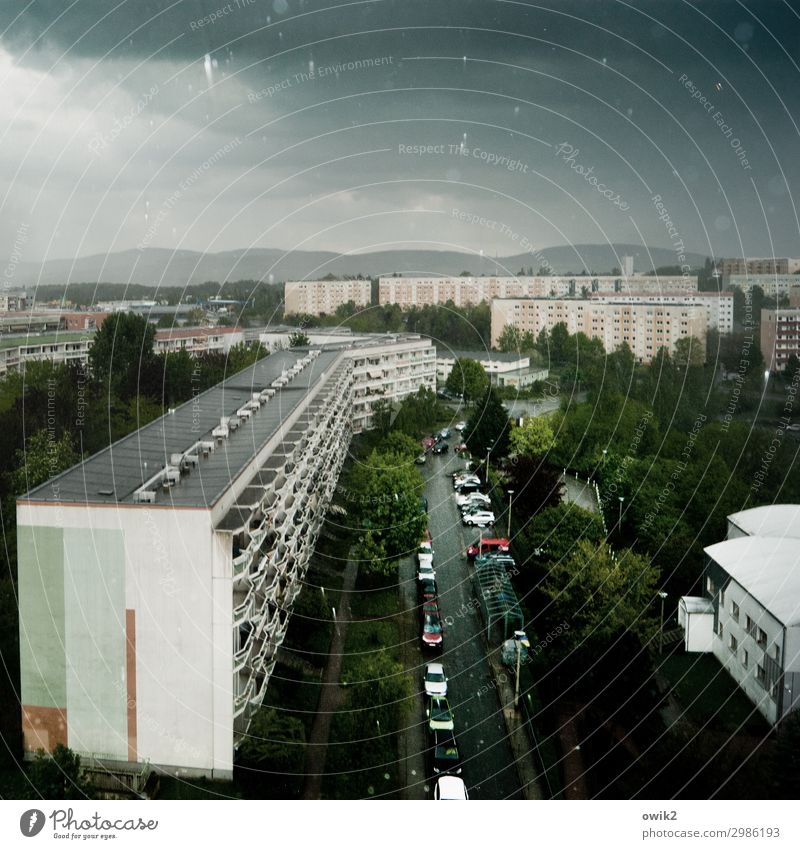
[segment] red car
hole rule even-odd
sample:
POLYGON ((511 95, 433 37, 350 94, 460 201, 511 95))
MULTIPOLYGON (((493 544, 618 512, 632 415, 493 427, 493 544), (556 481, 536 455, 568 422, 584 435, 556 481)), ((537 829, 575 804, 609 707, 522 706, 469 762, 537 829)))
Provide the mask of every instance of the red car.
POLYGON ((505 538, 483 538, 470 545, 467 549, 467 557, 471 560, 475 560, 475 558, 481 554, 486 554, 498 552, 505 553, 509 551, 509 540, 505 538))
POLYGON ((437 601, 427 601, 423 604, 422 611, 423 624, 422 637, 422 642, 424 647, 434 649, 441 649, 443 645, 443 625, 437 601))
POLYGON ((432 449, 435 444, 435 439, 432 437, 426 437, 421 440, 421 443, 425 451, 428 452, 432 449))
POLYGON ((455 453, 460 453, 467 452, 468 450, 466 443, 461 443, 456 445, 454 449, 453 449, 455 453))

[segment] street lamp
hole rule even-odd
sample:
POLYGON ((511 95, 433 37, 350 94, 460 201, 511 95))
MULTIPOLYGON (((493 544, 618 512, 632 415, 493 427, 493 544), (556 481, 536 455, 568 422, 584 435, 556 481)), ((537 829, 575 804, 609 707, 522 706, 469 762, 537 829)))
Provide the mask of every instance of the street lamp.
POLYGON ((603 468, 605 467, 606 459, 608 451, 609 450, 605 447, 602 451, 603 458, 602 461, 603 468))
POLYGON ((658 595, 661 600, 660 626, 659 633, 659 655, 663 655, 663 635, 664 613, 664 603, 668 594, 664 591, 659 591, 658 595))
POLYGON ((619 534, 621 532, 622 506, 624 501, 624 496, 618 496, 619 506, 618 530, 619 534))
POLYGON ((508 516, 507 535, 507 539, 511 539, 511 513, 513 500, 514 490, 508 490, 509 500, 508 516))
POLYGON ((491 446, 487 448, 486 463, 486 481, 485 481, 487 488, 489 484, 489 463, 490 453, 492 449, 491 446))

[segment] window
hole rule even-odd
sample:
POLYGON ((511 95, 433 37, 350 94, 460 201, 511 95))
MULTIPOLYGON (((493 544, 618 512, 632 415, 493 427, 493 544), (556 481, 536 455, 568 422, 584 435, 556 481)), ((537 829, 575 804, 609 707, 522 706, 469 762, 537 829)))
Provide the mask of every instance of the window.
POLYGON ((757 670, 756 677, 759 683, 765 686, 766 679, 766 675, 765 668, 761 664, 757 664, 757 670))
POLYGON ((734 621, 738 623, 739 621, 740 610, 738 604, 732 600, 731 605, 731 616, 734 621))
POLYGON ((766 646, 767 636, 763 629, 759 628, 757 630, 757 641, 758 645, 762 647, 762 648, 766 646))
POLYGON ((724 629, 721 620, 718 624, 718 635, 721 639, 723 637, 724 629))
POLYGON ((743 650, 742 662, 743 666, 746 670, 749 666, 749 654, 747 650, 743 650))
POLYGON ((750 616, 748 614, 746 617, 746 630, 751 636, 755 636, 754 631, 754 624, 750 616))
POLYGON ((735 636, 732 633, 729 637, 729 647, 731 652, 736 654, 738 648, 738 642, 735 636))

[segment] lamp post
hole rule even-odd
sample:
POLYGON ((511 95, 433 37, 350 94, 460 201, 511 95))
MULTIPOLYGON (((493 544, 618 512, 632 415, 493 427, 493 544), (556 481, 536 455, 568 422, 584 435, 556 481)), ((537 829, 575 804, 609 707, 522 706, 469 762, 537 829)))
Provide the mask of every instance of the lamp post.
POLYGON ((489 484, 489 457, 490 459, 491 446, 487 447, 486 464, 486 474, 485 481, 487 488, 489 484))
POLYGON ((602 461, 602 465, 603 469, 605 468, 607 453, 608 453, 608 449, 604 448, 603 450, 602 448, 602 456, 603 454, 602 461))
POLYGON ((510 539, 511 535, 511 514, 513 499, 514 490, 508 490, 509 500, 508 516, 507 531, 507 539, 511 540, 510 539))
POLYGON ((664 613, 664 603, 668 594, 664 591, 659 591, 658 595, 661 600, 660 626, 659 633, 659 655, 663 655, 663 635, 664 613))
POLYGON ((624 500, 624 496, 618 496, 619 506, 618 530, 619 533, 621 533, 622 508, 624 500))

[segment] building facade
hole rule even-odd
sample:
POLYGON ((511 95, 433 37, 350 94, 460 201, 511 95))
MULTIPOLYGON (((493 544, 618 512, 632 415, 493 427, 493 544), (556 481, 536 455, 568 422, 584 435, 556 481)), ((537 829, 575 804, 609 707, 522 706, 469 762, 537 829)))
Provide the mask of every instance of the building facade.
POLYGON ((715 328, 722 334, 733 333, 734 313, 734 299, 732 291, 720 292, 669 293, 657 294, 642 292, 634 292, 626 293, 622 296, 603 293, 592 294, 591 299, 601 302, 652 304, 697 305, 705 308, 708 328, 715 328))
POLYGON ((28 306, 28 298, 26 293, 22 292, 0 294, 0 312, 17 312, 27 310, 28 306))
POLYGON ((66 332, 36 336, 28 335, 21 337, 9 336, 0 338, 0 377, 9 373, 24 371, 26 364, 32 362, 49 361, 55 364, 61 364, 75 362, 88 363, 88 354, 93 340, 92 331, 82 333, 70 333, 66 332))
POLYGON ((491 302, 491 334, 493 346, 497 346, 500 336, 507 325, 515 326, 522 333, 530 332, 535 338, 542 329, 550 331, 559 323, 565 324, 570 335, 581 332, 591 338, 598 338, 610 354, 627 342, 638 362, 649 363, 662 346, 673 354, 677 341, 692 336, 700 342, 704 358, 707 329, 707 315, 704 307, 696 305, 672 304, 599 302, 594 300, 512 299, 498 300, 491 302))
POLYGON ((244 342, 244 332, 237 327, 177 327, 157 330, 153 346, 155 353, 174 353, 184 349, 193 355, 209 352, 215 352, 227 354, 233 346, 244 342))
POLYGON ((358 307, 368 307, 371 303, 371 281, 367 280, 328 280, 306 281, 286 281, 285 286, 285 295, 284 312, 288 315, 310 315, 333 314, 339 306, 352 302, 358 307))
POLYGON ((369 426, 368 416, 359 416, 356 393, 369 385, 373 375, 356 375, 361 357, 381 359, 389 346, 397 344, 398 361, 410 365, 406 377, 398 376, 390 393, 400 396, 402 380, 414 378, 414 360, 400 355, 428 349, 428 340, 395 340, 359 352, 344 348, 281 351, 263 359, 17 500, 22 726, 26 754, 64 743, 80 754, 87 766, 120 772, 139 771, 144 763, 170 774, 231 778, 235 751, 263 699, 316 540, 334 491, 354 425, 369 426))
POLYGON ((767 298, 777 298, 788 297, 792 288, 800 285, 800 277, 795 274, 751 274, 747 275, 732 275, 726 280, 728 288, 738 288, 747 293, 755 286, 759 286, 767 298))
POLYGON ((720 260, 719 269, 723 276, 744 275, 791 275, 800 270, 800 259, 792 258, 780 258, 768 257, 766 258, 732 258, 720 260))
POLYGON ((379 305, 397 304, 404 309, 433 305, 443 305, 450 300, 455 306, 463 307, 505 298, 555 298, 588 297, 595 292, 616 293, 632 291, 675 292, 693 292, 697 290, 697 279, 692 277, 656 277, 636 275, 629 278, 610 276, 550 276, 424 277, 380 277, 379 282, 379 305))
POLYGON ((784 371, 791 355, 800 356, 800 308, 787 308, 785 309, 763 309, 761 313, 760 334, 760 345, 766 368, 772 372, 784 371))

